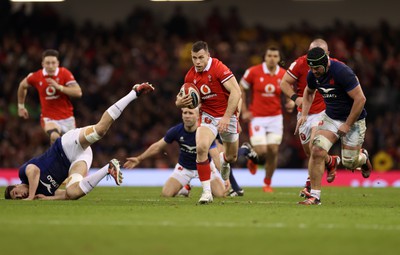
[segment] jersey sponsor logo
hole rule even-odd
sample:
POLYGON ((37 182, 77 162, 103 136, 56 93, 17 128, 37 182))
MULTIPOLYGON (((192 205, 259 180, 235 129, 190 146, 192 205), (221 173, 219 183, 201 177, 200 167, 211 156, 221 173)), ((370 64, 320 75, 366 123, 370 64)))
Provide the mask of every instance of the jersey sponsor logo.
POLYGON ((49 193, 52 194, 51 189, 51 185, 47 183, 45 183, 41 180, 39 180, 42 185, 46 187, 49 193))
POLYGON ((206 84, 204 84, 200 86, 200 91, 203 96, 200 98, 203 100, 210 99, 208 98, 216 97, 217 95, 216 93, 212 93, 211 88, 206 84))
POLYGON ((335 90, 335 88, 318 88, 320 89, 324 92, 322 93, 329 93, 331 91, 335 90))
POLYGON ((270 84, 267 84, 264 88, 265 93, 262 93, 262 96, 267 97, 271 97, 275 96, 276 88, 273 84, 269 83, 270 84))
POLYGON ((59 98, 59 95, 56 95, 56 91, 55 87, 51 86, 48 86, 45 91, 47 96, 44 98, 47 100, 53 100, 59 98))
POLYGON ((192 146, 185 144, 181 144, 181 146, 186 148, 188 150, 192 151, 196 150, 196 146, 192 146))
POLYGON ((196 154, 196 146, 192 146, 185 144, 180 144, 181 147, 179 148, 183 151, 187 153, 194 154, 196 154))
POLYGON ((211 93, 211 89, 210 88, 207 84, 203 84, 202 86, 201 84, 200 91, 201 93, 205 95, 207 95, 211 93))
POLYGON ((47 180, 49 180, 51 185, 55 188, 57 189, 60 185, 55 181, 51 175, 48 175, 47 178, 47 180))
POLYGON ((334 88, 324 88, 320 87, 319 89, 321 93, 323 98, 337 98, 337 95, 336 94, 328 93, 330 92, 336 89, 334 88))

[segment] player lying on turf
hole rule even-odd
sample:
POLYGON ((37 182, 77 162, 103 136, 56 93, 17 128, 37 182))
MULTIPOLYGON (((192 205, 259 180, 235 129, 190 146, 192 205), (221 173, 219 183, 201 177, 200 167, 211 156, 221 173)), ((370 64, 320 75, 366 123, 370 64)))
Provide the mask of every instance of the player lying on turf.
POLYGON ((134 100, 139 96, 153 91, 154 89, 151 84, 145 83, 134 85, 132 91, 114 104, 106 110, 97 124, 71 130, 56 140, 54 144, 45 152, 41 155, 26 162, 19 170, 19 176, 21 180, 21 184, 8 186, 5 191, 5 199, 18 199, 31 200, 36 199, 59 200, 73 200, 81 198, 90 192, 105 176, 109 175, 113 177, 117 185, 122 184, 122 175, 118 160, 113 159, 106 165, 93 174, 86 176, 91 165, 93 157, 92 151, 90 145, 98 141, 105 135, 112 124, 121 114, 128 104, 134 100), (66 188, 64 191, 58 188, 66 179, 66 188))

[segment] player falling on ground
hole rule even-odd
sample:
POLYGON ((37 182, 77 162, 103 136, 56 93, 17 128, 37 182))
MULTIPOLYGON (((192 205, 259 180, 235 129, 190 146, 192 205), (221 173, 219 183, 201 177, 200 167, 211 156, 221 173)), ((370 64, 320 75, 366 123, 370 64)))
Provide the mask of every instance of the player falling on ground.
POLYGON ((118 160, 113 159, 106 165, 93 174, 86 176, 89 170, 92 162, 93 156, 90 145, 100 140, 107 132, 110 127, 131 101, 135 100, 139 96, 153 91, 154 89, 151 84, 145 83, 134 85, 132 91, 114 104, 105 111, 97 124, 71 130, 56 140, 50 148, 41 155, 30 160, 23 165, 19 170, 19 176, 22 183, 8 186, 5 191, 5 199, 18 199, 31 200, 35 199, 56 200, 76 200, 88 194, 105 176, 111 175, 119 186, 122 182, 122 175, 118 160), (59 189, 60 185, 66 180, 66 189, 59 189))

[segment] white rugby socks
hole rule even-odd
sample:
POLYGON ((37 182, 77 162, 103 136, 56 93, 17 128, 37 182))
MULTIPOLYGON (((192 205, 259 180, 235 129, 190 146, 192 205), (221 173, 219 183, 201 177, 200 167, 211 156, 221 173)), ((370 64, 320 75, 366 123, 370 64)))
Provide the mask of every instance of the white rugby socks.
POLYGON ((111 117, 115 120, 119 117, 128 104, 137 98, 136 92, 133 90, 131 90, 131 92, 119 100, 107 109, 107 111, 111 117))
POLYGON ((85 194, 87 194, 95 187, 96 187, 99 182, 108 174, 108 170, 109 164, 107 164, 96 172, 83 178, 83 180, 79 182, 79 186, 85 194))

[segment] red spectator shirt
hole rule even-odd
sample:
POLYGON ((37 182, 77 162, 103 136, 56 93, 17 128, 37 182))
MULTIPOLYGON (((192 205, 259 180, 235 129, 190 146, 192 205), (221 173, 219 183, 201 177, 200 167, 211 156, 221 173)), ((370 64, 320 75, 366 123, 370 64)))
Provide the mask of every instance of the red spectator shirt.
POLYGON ((286 70, 278 66, 275 73, 271 74, 267 67, 265 61, 264 63, 254 66, 247 69, 241 81, 241 83, 246 90, 251 89, 251 95, 252 99, 250 104, 249 109, 254 117, 259 117, 274 116, 282 114, 281 99, 281 92, 280 83, 286 70))
POLYGON ((39 95, 41 106, 41 118, 45 117, 50 118, 56 120, 65 119, 73 116, 73 107, 69 97, 65 94, 55 89, 53 86, 49 86, 45 78, 52 78, 59 84, 63 86, 67 86, 71 84, 76 83, 75 79, 71 72, 65 68, 61 67, 56 69, 55 76, 49 76, 44 68, 28 75, 27 83, 37 89, 39 95))
POLYGON ((209 58, 208 64, 205 69, 201 72, 197 72, 194 66, 188 71, 185 77, 185 83, 188 82, 192 83, 196 85, 200 92, 201 102, 200 110, 209 114, 214 117, 223 117, 227 107, 228 103, 229 93, 223 85, 223 83, 230 79, 230 78, 234 76, 231 70, 219 60, 215 58, 209 58))
MULTIPOLYGON (((307 75, 310 69, 307 63, 307 55, 304 55, 298 58, 292 63, 287 71, 288 74, 297 81, 297 94, 299 97, 303 97, 303 94, 305 89, 307 85, 307 75)), ((325 104, 323 99, 321 95, 318 91, 316 91, 314 100, 312 104, 310 109, 309 114, 315 114, 325 110, 325 104)), ((301 112, 301 108, 297 108, 299 112, 301 112)))

